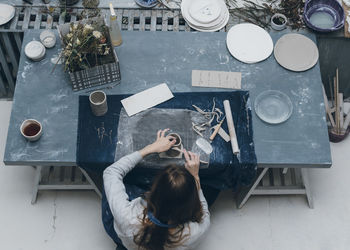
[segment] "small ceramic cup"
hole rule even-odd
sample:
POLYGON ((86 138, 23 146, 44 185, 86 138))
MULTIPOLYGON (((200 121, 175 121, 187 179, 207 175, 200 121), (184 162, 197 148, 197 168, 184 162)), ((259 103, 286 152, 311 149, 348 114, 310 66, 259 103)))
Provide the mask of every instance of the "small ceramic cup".
POLYGON ((42 44, 47 48, 51 48, 55 46, 56 42, 56 37, 54 33, 51 30, 47 29, 40 33, 40 39, 42 44))
POLYGON ((28 119, 24 121, 23 122, 20 128, 20 130, 21 134, 29 141, 38 141, 42 134, 42 127, 41 123, 34 119, 28 119))
POLYGON ((106 94, 102 91, 98 90, 99 91, 95 91, 90 94, 89 99, 92 112, 95 116, 102 116, 106 114, 108 110, 106 94))
POLYGON ((284 15, 279 13, 275 13, 271 18, 271 27, 275 30, 279 31, 285 29, 287 24, 287 17, 284 15))

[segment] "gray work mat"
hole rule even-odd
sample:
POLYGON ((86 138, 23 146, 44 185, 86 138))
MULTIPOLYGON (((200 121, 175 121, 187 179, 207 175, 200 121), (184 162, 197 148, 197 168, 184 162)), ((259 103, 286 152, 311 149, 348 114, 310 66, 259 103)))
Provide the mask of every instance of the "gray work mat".
MULTIPOLYGON (((157 130, 169 128, 171 130, 167 133, 176 133, 180 135, 182 142, 184 148, 200 155, 200 160, 208 163, 208 164, 201 163, 200 168, 207 168, 209 164, 210 155, 207 154, 196 145, 196 140, 201 137, 197 133, 192 130, 192 122, 196 123, 203 123, 207 121, 205 117, 197 112, 185 109, 161 109, 153 108, 139 113, 133 116, 129 117, 124 108, 121 109, 118 127, 118 139, 115 156, 115 161, 126 155, 141 149, 156 140, 157 130)), ((150 168, 163 168, 171 164, 184 165, 184 158, 160 158, 158 154, 152 154, 147 156, 140 162, 139 167, 150 168)), ((202 132, 204 138, 209 141, 210 132, 207 126, 206 130, 202 132)))

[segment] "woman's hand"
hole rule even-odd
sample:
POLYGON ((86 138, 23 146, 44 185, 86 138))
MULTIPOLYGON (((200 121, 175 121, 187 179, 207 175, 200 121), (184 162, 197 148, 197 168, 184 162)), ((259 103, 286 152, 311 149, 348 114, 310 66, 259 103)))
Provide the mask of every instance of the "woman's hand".
POLYGON ((199 190, 200 188, 200 182, 198 172, 199 174, 200 159, 198 155, 189 151, 186 151, 186 149, 183 149, 184 155, 186 160, 185 167, 193 176, 196 181, 197 187, 199 190))
POLYGON ((176 142, 175 138, 171 136, 165 136, 165 133, 170 130, 169 129, 165 129, 163 130, 159 130, 157 133, 157 138, 155 142, 147 146, 139 151, 142 156, 143 157, 144 157, 149 154, 153 153, 157 153, 164 152, 170 149, 176 142))

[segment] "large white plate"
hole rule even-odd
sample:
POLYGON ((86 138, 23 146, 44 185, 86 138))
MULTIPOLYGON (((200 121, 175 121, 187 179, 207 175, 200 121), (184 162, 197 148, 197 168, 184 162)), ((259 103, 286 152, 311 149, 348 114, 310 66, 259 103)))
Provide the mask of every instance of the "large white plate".
POLYGON ((15 8, 13 6, 6 4, 1 4, 0 2, 0 25, 6 24, 8 22, 14 17, 15 13, 15 8))
POLYGON ((260 27, 256 25, 248 23, 244 23, 233 26, 228 32, 226 41, 229 52, 238 60, 245 63, 256 63, 264 60, 270 56, 273 50, 273 42, 270 35, 266 31, 260 27))
POLYGON ((316 45, 312 40, 301 34, 291 33, 283 36, 277 41, 274 50, 274 54, 275 58, 280 65, 285 68, 292 71, 304 71, 309 69, 313 67, 317 63, 319 56, 318 49, 316 45))
POLYGON ((190 27, 196 30, 204 32, 211 32, 219 30, 223 28, 227 23, 229 19, 229 13, 225 3, 221 0, 215 0, 220 3, 221 9, 221 13, 219 17, 214 21, 208 24, 199 23, 191 17, 188 11, 189 9, 190 4, 192 3, 191 0, 183 0, 181 3, 181 9, 182 15, 183 17, 190 27))
POLYGON ((283 122, 287 120, 291 116, 293 108, 292 102, 288 96, 281 92, 276 90, 268 90, 259 94, 256 98, 254 104, 254 108, 257 115, 260 119, 268 123, 273 124, 278 124, 283 122))

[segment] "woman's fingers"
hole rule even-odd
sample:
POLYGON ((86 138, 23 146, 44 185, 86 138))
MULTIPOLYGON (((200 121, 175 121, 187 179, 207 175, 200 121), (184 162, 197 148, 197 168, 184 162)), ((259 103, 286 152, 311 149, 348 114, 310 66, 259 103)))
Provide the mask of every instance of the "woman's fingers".
POLYGON ((190 160, 189 154, 188 153, 186 149, 183 149, 183 151, 185 158, 186 162, 189 162, 190 160))
POLYGON ((165 129, 161 132, 161 137, 164 137, 166 132, 170 130, 169 128, 165 129))
POLYGON ((157 139, 159 139, 161 135, 162 130, 158 130, 157 135, 157 139))

